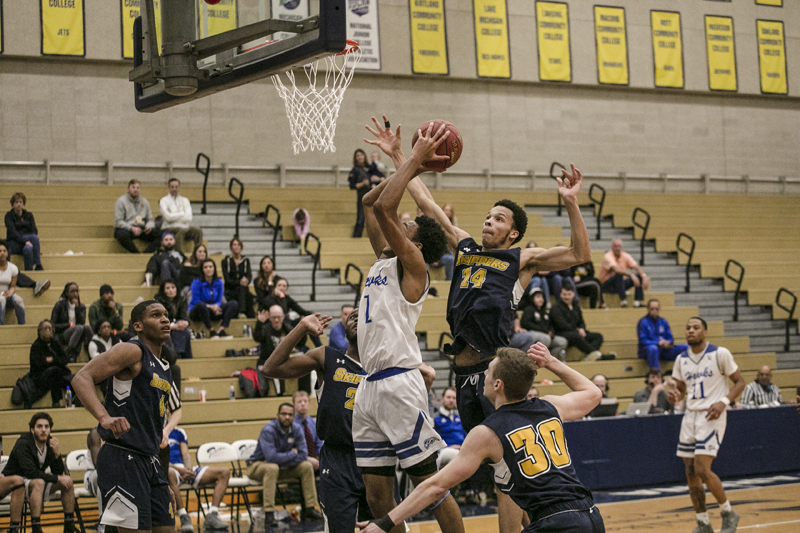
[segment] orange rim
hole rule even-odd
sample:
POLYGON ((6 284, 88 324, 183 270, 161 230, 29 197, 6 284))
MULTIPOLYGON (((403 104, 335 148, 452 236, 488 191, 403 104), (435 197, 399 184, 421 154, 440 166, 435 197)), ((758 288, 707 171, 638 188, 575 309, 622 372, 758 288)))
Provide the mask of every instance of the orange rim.
POLYGON ((336 54, 337 56, 346 55, 352 53, 360 49, 358 42, 348 39, 346 41, 346 46, 344 50, 336 54))

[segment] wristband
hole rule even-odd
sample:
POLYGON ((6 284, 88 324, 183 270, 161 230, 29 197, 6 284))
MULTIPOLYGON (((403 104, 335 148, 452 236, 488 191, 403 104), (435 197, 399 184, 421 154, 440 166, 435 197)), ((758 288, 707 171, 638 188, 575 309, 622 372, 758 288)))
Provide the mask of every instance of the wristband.
POLYGON ((376 525, 385 532, 388 533, 396 526, 391 519, 388 514, 380 519, 372 521, 376 525))
POLYGON ((730 399, 726 396, 724 396, 720 401, 726 405, 727 406, 729 406, 731 402, 730 403, 730 399))

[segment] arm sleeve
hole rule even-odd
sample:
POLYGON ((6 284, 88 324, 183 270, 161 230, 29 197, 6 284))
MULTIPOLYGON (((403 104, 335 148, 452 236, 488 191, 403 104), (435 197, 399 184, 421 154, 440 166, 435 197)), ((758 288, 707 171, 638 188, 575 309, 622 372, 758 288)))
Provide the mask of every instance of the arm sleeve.
POLYGON ((221 306, 224 292, 224 286, 222 280, 218 279, 213 282, 213 293, 214 301, 211 303, 221 306))
POLYGON ((581 328, 585 329, 586 327, 581 308, 576 306, 574 310, 577 316, 578 322, 576 327, 581 328))
POLYGON ((226 256, 222 262, 222 271, 224 283, 225 287, 235 283, 230 276, 230 267, 233 260, 230 256, 226 256))
POLYGON ((293 423, 292 429, 293 431, 297 453, 296 458, 293 464, 298 464, 308 458, 308 451, 305 436, 298 423, 293 423))
POLYGON ((41 351, 41 343, 35 341, 31 346, 29 361, 30 363, 30 373, 34 375, 41 374, 47 367, 46 359, 46 354, 41 351))
POLYGON ((640 344, 645 345, 658 345, 658 338, 654 338, 655 330, 652 328, 648 328, 645 322, 645 317, 639 320, 637 327, 637 333, 638 339, 640 344))
POLYGON ((141 198, 144 205, 144 212, 145 228, 154 228, 155 226, 154 219, 151 208, 149 203, 146 198, 141 198))
POLYGON ((188 198, 182 197, 184 207, 184 211, 185 215, 183 217, 183 221, 187 223, 192 222, 193 216, 191 204, 188 198))
POLYGON ((159 209, 162 216, 165 222, 172 223, 180 220, 181 217, 178 214, 170 212, 168 202, 169 194, 159 201, 159 209))
POLYGON ((123 307, 121 303, 115 302, 118 316, 114 318, 110 321, 112 328, 118 331, 122 331, 124 328, 124 323, 123 318, 124 314, 123 311, 123 307))
POLYGON ((249 258, 244 258, 243 265, 244 263, 244 277, 248 279, 248 283, 253 281, 252 272, 251 266, 249 258))
POLYGON ((188 306, 188 310, 191 311, 194 306, 201 301, 201 297, 202 291, 201 287, 202 283, 199 279, 194 279, 191 284, 191 298, 188 306))
POLYGON ((10 211, 5 214, 4 221, 7 232, 7 239, 16 242, 20 243, 24 243, 21 233, 17 229, 13 221, 13 211, 10 211))
POLYGON ((54 333, 59 334, 69 328, 69 322, 68 313, 63 309, 64 305, 61 304, 65 301, 61 300, 56 303, 51 313, 51 320, 54 326, 54 333))
POLYGON ((264 307, 266 306, 269 294, 270 293, 259 286, 260 285, 255 284, 255 288, 257 303, 258 301, 259 306, 264 307))
POLYGON ((132 225, 125 220, 125 206, 122 198, 118 198, 116 202, 114 207, 115 219, 115 228, 119 228, 129 230, 131 229, 132 225))
POLYGON ((99 307, 97 302, 93 302, 90 306, 88 312, 88 318, 89 324, 92 328, 94 330, 95 325, 97 321, 100 317, 99 316, 99 307))
POLYGON ((747 384, 742 393, 740 400, 741 404, 750 404, 754 403, 754 392, 752 387, 753 383, 752 382, 747 384))
POLYGON ((574 328, 572 324, 564 314, 562 306, 558 305, 554 305, 551 310, 550 317, 553 325, 556 332, 572 331, 574 328))
POLYGON ((664 332, 664 339, 665 339, 670 342, 674 342, 674 338, 671 331, 668 321, 664 320, 665 331, 664 332))
POLYGON ((294 299, 287 295, 286 295, 285 299, 288 307, 296 312, 302 316, 307 316, 311 313, 298 304, 294 299))

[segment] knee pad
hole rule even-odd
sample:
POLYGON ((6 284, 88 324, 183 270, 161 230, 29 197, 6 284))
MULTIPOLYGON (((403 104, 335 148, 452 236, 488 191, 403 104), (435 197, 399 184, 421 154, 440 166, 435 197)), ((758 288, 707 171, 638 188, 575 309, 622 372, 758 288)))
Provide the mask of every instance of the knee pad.
POLYGON ((422 477, 430 475, 437 472, 436 455, 431 455, 422 462, 407 468, 402 469, 410 476, 417 477, 422 477))

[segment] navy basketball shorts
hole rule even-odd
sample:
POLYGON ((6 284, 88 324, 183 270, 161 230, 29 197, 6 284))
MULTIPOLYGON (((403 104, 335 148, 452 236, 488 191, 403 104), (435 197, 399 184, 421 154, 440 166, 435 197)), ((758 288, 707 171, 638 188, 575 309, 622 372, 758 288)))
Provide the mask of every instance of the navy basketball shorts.
POLYGON ((366 498, 366 491, 359 468, 356 463, 354 450, 341 450, 332 446, 324 445, 320 452, 320 473, 319 477, 320 501, 325 521, 325 531, 331 533, 353 533, 357 521, 367 521, 372 519, 366 498))
POLYGON ((457 395, 457 406, 462 425, 466 433, 481 424, 495 409, 492 403, 484 397, 483 393, 485 378, 484 372, 488 367, 490 359, 473 366, 452 366, 456 378, 455 383, 457 395))
POLYGON ((97 465, 98 483, 104 506, 100 521, 103 525, 120 527, 128 529, 149 530, 158 526, 174 526, 175 522, 167 478, 157 457, 141 454, 106 443, 99 451, 97 465))
POLYGON ((588 506, 583 504, 586 500, 582 502, 572 502, 554 505, 549 511, 545 511, 546 516, 541 518, 533 517, 530 524, 524 529, 522 533, 605 533, 604 523, 598 508, 589 500, 588 506))

